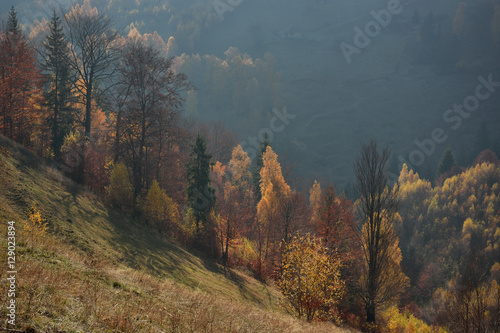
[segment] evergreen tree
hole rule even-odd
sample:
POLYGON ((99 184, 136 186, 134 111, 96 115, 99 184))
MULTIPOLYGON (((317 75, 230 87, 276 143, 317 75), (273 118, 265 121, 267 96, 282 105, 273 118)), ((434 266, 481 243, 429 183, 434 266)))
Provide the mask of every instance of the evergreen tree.
POLYGON ((45 42, 43 51, 44 61, 42 65, 46 75, 47 83, 46 97, 47 105, 51 111, 50 122, 52 137, 52 146, 56 159, 60 159, 60 150, 66 136, 70 131, 74 118, 72 106, 72 83, 70 79, 70 69, 68 61, 68 44, 67 44, 60 19, 54 10, 52 19, 49 24, 50 33, 45 42))
POLYGON ((260 181, 261 179, 260 172, 263 166, 263 154, 265 153, 267 146, 271 146, 271 142, 268 137, 267 133, 266 133, 260 143, 254 160, 253 175, 252 175, 255 192, 255 196, 257 203, 262 197, 260 186, 260 181))
POLYGON ((457 165, 457 162, 454 154, 450 146, 444 152, 438 165, 437 174, 438 177, 442 174, 452 169, 452 167, 457 165))
POLYGON ((17 18, 17 14, 13 5, 12 5, 10 13, 8 18, 7 25, 6 29, 7 33, 12 33, 18 35, 21 33, 20 27, 19 27, 17 18))
POLYGON ((198 135, 190 155, 191 159, 186 167, 187 177, 187 201, 188 205, 193 211, 196 224, 196 241, 198 246, 207 247, 215 254, 215 245, 214 229, 210 219, 210 213, 215 206, 215 191, 211 186, 210 173, 211 161, 212 155, 207 153, 206 142, 204 138, 198 135))

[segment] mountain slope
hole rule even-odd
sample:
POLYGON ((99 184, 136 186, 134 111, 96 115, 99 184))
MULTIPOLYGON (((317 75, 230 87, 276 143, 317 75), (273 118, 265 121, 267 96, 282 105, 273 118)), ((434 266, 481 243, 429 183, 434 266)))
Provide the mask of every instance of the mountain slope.
MULTIPOLYGON (((102 204, 97 196, 67 179, 43 160, 1 136, 0 139, 0 233, 7 236, 7 221, 16 220, 17 290, 16 328, 23 328, 29 325, 45 332, 110 331, 139 332, 309 332, 340 332, 345 331, 330 324, 309 324, 295 319, 279 311, 280 294, 271 286, 265 285, 238 271, 232 270, 226 271, 217 264, 202 259, 163 239, 155 232, 131 218, 102 204), (29 209, 34 203, 48 222, 49 230, 44 238, 32 238, 23 228, 29 209)), ((3 289, 0 295, 0 303, 7 304, 7 294, 3 289)), ((0 309, 0 318, 6 318, 6 307, 0 309)), ((2 250, 6 249, 6 237, 1 236, 2 250)), ((0 277, 5 282, 6 269, 1 270, 0 277)), ((7 322, 2 319, 0 326, 7 327, 7 322)))

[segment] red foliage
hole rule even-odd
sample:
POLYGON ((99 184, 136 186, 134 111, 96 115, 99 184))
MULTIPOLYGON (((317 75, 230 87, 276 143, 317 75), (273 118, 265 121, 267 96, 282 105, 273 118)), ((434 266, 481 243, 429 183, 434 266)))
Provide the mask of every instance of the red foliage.
POLYGON ((31 148, 38 147, 41 153, 49 145, 46 135, 46 113, 41 106, 43 102, 42 91, 42 79, 36 64, 35 50, 29 45, 29 41, 22 32, 15 33, 10 32, 0 36, 0 106, 1 118, 0 127, 2 134, 31 148))
POLYGON ((485 163, 493 163, 491 164, 499 165, 500 162, 498 158, 494 152, 488 149, 484 150, 480 153, 478 155, 474 161, 473 165, 476 166, 474 165, 485 163))
POLYGON ((321 195, 321 199, 318 217, 315 227, 317 235, 323 239, 327 246, 338 251, 344 260, 351 260, 359 254, 359 246, 357 246, 357 234, 355 226, 355 220, 351 201, 344 197, 337 195, 333 186, 329 184, 321 195))
POLYGON ((431 263, 425 267, 420 276, 418 280, 417 285, 420 291, 420 295, 427 298, 431 297, 435 289, 439 286, 442 281, 442 268, 436 263, 431 263))
POLYGON ((436 186, 441 186, 444 184, 445 180, 459 174, 463 173, 466 169, 466 168, 459 166, 453 166, 452 169, 440 175, 436 181, 436 186))

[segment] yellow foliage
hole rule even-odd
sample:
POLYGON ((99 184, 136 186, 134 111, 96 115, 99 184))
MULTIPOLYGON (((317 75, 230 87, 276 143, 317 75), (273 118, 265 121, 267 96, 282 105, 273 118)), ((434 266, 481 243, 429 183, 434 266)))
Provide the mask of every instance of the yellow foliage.
MULTIPOLYGON (((399 244, 399 240, 394 231, 392 224, 388 219, 384 218, 381 222, 381 226, 379 230, 380 239, 378 245, 378 253, 374 253, 373 256, 377 256, 379 271, 376 275, 375 279, 375 283, 377 287, 377 294, 374 300, 377 305, 391 304, 396 301, 399 296, 404 292, 405 288, 409 286, 409 278, 403 272, 400 265, 402 260, 402 256, 399 244)), ((368 245, 372 237, 368 221, 363 225, 362 234, 363 239, 362 246, 365 254, 369 254, 369 249, 368 245)), ((360 277, 361 285, 368 290, 369 279, 368 278, 368 264, 365 259, 365 272, 360 277)), ((398 214, 394 219, 401 219, 398 214)))
POLYGON ((291 193, 290 186, 285 182, 277 156, 269 145, 262 157, 263 161, 263 166, 260 172, 261 178, 260 186, 262 195, 261 201, 257 204, 257 215, 260 223, 267 225, 271 224, 275 216, 278 208, 283 200, 285 200, 291 193))
POLYGON ((171 198, 167 196, 166 192, 161 188, 156 180, 154 180, 149 189, 144 204, 144 212, 150 221, 158 226, 161 231, 165 228, 165 223, 168 222, 178 225, 181 219, 177 204, 171 198))
POLYGON ((384 327, 381 327, 381 332, 386 333, 412 332, 419 333, 443 333, 448 332, 443 328, 431 327, 426 324, 421 320, 415 317, 407 311, 405 313, 401 313, 395 306, 392 306, 382 312, 382 318, 385 323, 384 327))
POLYGON ((319 211, 321 203, 321 196, 322 194, 321 187, 320 183, 315 180, 313 185, 309 192, 310 194, 310 204, 312 209, 312 213, 311 222, 314 223, 318 220, 319 211))
MULTIPOLYGON (((127 167, 122 162, 115 164, 111 172, 110 179, 110 185, 106 188, 109 202, 116 207, 122 207, 127 206, 131 204, 133 199, 133 187, 129 179, 129 175, 127 167)), ((106 167, 109 169, 112 166, 108 164, 106 167)))
POLYGON ((32 204, 27 222, 26 220, 23 226, 23 229, 26 233, 32 245, 37 243, 45 238, 47 230, 47 222, 42 216, 40 212, 36 206, 32 204))
POLYGON ((310 235, 306 236, 295 235, 288 244, 281 243, 283 253, 282 260, 282 275, 279 284, 280 290, 288 300, 287 309, 299 317, 305 317, 309 321, 316 319, 334 319, 335 309, 337 302, 341 299, 344 292, 344 282, 340 278, 341 261, 336 255, 331 255, 328 249, 322 245, 321 239, 316 239, 310 235))
POLYGON ((232 153, 232 157, 228 165, 228 170, 231 175, 231 181, 235 187, 243 188, 248 187, 251 180, 251 174, 250 169, 251 161, 247 153, 243 149, 240 144, 233 149, 232 153))

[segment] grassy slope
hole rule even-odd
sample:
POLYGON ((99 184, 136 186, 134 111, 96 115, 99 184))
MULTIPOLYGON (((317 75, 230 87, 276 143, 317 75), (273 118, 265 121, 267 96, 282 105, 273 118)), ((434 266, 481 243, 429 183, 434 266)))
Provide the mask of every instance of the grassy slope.
MULTIPOLYGON (((225 272, 219 265, 205 261, 161 238, 153 231, 121 213, 105 206, 92 194, 62 176, 55 170, 45 165, 44 161, 0 136, 0 233, 6 235, 6 221, 15 220, 17 224, 18 294, 17 327, 31 325, 46 332, 59 330, 67 332, 87 331, 170 332, 299 332, 344 331, 329 324, 307 324, 279 312, 279 292, 238 271, 225 272), (36 203, 49 223, 49 234, 45 240, 32 242, 23 233, 22 226, 31 203, 36 203)), ((0 290, 1 303, 6 304, 6 291, 0 290)), ((1 236, 2 252, 6 247, 5 237, 1 236)), ((5 306, 0 309, 0 318, 5 318, 5 306)), ((5 269, 1 269, 0 278, 5 281, 5 269)), ((1 320, 0 326, 8 326, 1 320)), ((2 263, 6 259, 2 253, 2 263)))

